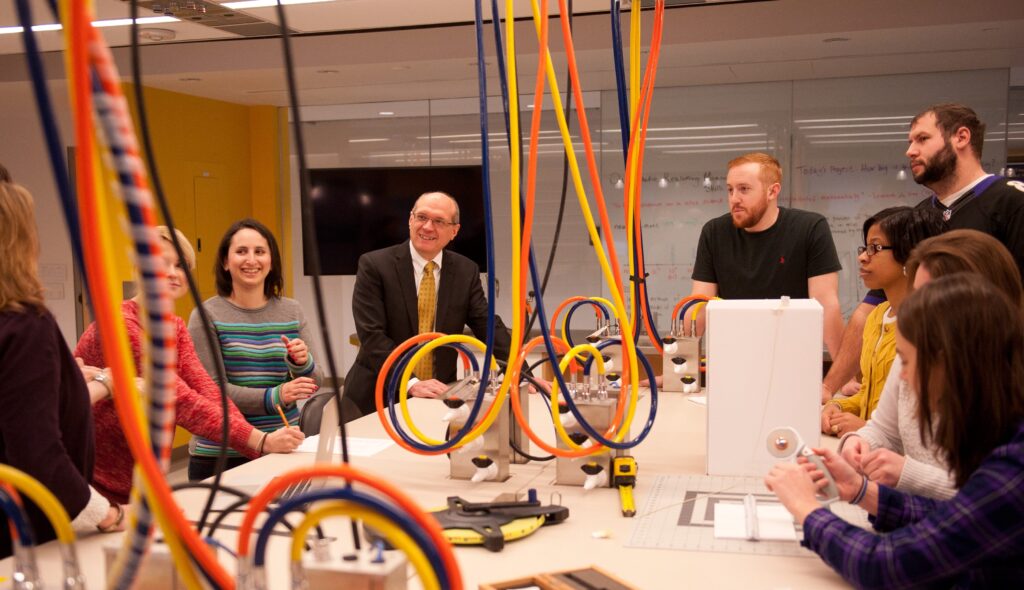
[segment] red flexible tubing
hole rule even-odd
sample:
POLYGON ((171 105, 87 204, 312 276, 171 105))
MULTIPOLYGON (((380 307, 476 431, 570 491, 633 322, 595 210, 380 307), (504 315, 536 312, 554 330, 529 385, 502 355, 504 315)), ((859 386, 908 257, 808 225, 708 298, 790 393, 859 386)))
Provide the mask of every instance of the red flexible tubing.
POLYGON ((392 484, 372 477, 346 464, 319 464, 287 472, 273 479, 250 501, 238 534, 238 557, 248 557, 252 533, 256 518, 279 493, 292 483, 316 477, 336 477, 365 484, 386 496, 407 513, 415 522, 421 526, 437 547, 452 584, 453 590, 462 590, 463 584, 459 568, 450 543, 445 538, 437 520, 429 516, 408 496, 392 484))

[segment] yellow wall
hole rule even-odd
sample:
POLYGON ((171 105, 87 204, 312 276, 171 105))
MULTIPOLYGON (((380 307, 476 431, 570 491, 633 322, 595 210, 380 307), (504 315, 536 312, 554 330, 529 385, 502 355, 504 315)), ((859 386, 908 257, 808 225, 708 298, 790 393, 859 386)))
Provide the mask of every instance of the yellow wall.
MULTIPOLYGON (((146 87, 143 94, 159 173, 175 224, 190 240, 197 251, 197 266, 195 275, 204 299, 216 294, 213 272, 218 244, 225 230, 237 219, 251 215, 269 226, 282 244, 287 244, 289 220, 281 216, 289 210, 282 201, 287 195, 287 134, 282 122, 285 115, 282 109, 269 106, 247 106, 146 87)), ((194 305, 184 297, 177 305, 178 314, 187 319, 194 305)), ((283 256, 286 282, 290 283, 289 256, 283 256)), ((132 85, 125 83, 125 91, 131 100, 132 85)))
MULTIPOLYGON (((285 110, 270 106, 246 106, 146 87, 144 93, 148 122, 159 174, 175 225, 188 237, 197 251, 197 267, 194 274, 204 299, 216 294, 213 271, 217 247, 225 230, 236 220, 250 216, 266 224, 284 245, 290 243, 287 200, 288 191, 288 141, 285 110)), ((194 306, 189 297, 183 297, 176 305, 177 314, 187 320, 194 306)), ((282 252, 287 293, 291 291, 290 257, 282 252)), ((137 122, 132 85, 124 84, 124 90, 137 122)), ((175 441, 176 446, 187 440, 187 433, 179 429, 175 441)), ((124 268, 125 280, 131 280, 131 268, 124 268)))

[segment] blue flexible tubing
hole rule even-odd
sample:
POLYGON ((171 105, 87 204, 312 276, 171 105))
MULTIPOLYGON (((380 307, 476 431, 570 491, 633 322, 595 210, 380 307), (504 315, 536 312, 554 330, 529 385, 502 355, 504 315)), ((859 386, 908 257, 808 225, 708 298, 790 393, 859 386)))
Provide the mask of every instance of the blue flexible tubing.
POLYGON ((626 88, 626 83, 623 59, 621 26, 620 19, 620 0, 611 0, 610 14, 611 18, 612 45, 619 113, 624 164, 628 156, 628 148, 631 136, 631 129, 629 119, 629 109, 626 88))
POLYGON ((407 515, 374 496, 352 489, 338 488, 319 490, 299 495, 281 503, 268 516, 258 535, 253 554, 253 562, 256 567, 263 567, 265 563, 266 548, 274 526, 290 512, 313 502, 324 500, 347 500, 368 508, 380 513, 400 526, 420 547, 437 574, 441 588, 451 588, 451 582, 437 548, 419 525, 407 515))
POLYGON ((610 316, 609 312, 602 303, 591 299, 586 299, 574 303, 567 311, 566 324, 565 339, 570 348, 574 347, 575 344, 572 340, 570 331, 572 316, 578 308, 584 305, 595 304, 602 310, 605 320, 610 320, 610 316))
MULTIPOLYGON (((631 448, 637 444, 642 438, 626 443, 613 443, 602 436, 593 429, 580 413, 573 403, 569 407, 577 421, 593 439, 610 448, 622 449, 631 448)), ((537 313, 545 349, 549 359, 559 359, 552 340, 542 297, 538 297, 536 301, 537 313)), ((530 275, 532 284, 536 293, 541 293, 540 277, 536 270, 535 260, 531 254, 530 265, 530 275)), ((653 385, 653 370, 648 370, 648 374, 652 376, 652 407, 649 423, 653 422, 656 411, 655 394, 656 385, 653 385)), ((560 387, 563 391, 568 391, 567 385, 560 371, 554 369, 553 374, 560 387)), ((507 86, 502 85, 504 104, 508 105, 507 86)), ((638 350, 638 358, 641 358, 645 365, 650 365, 638 350)), ((507 77, 504 71, 499 71, 499 78, 503 80, 507 77)), ((503 44, 497 43, 498 53, 502 53, 503 44)), ((504 69, 504 61, 498 60, 499 68, 504 69)), ((644 437, 650 429, 649 425, 644 429, 644 437)), ((506 105, 506 120, 508 113, 506 105)), ((628 124, 624 129, 628 131, 628 124)))
MULTIPOLYGON (((393 428, 406 443, 417 449, 425 451, 439 451, 449 449, 456 445, 452 442, 453 438, 440 445, 429 445, 417 440, 404 431, 399 421, 395 407, 398 389, 398 382, 406 367, 414 354, 428 343, 424 342, 416 345, 396 361, 390 374, 385 392, 389 393, 385 400, 393 428)), ((467 423, 471 428, 476 422, 476 418, 483 401, 483 397, 479 392, 473 403, 467 423)), ((458 349, 468 355, 474 371, 479 372, 479 366, 474 355, 467 347, 460 343, 449 343, 444 346, 458 349)), ((464 437, 469 430, 465 426, 458 431, 464 437)))
POLYGON ((681 322, 685 320, 686 313, 690 307, 699 303, 706 303, 706 301, 701 299, 696 299, 688 302, 683 305, 680 310, 677 320, 681 322))
MULTIPOLYGON (((658 395, 654 372, 652 367, 644 355, 638 351, 637 355, 642 364, 650 382, 651 396, 651 407, 647 421, 642 431, 634 440, 627 443, 619 443, 620 446, 610 445, 599 437, 595 437, 589 425, 579 420, 575 403, 570 396, 565 396, 566 403, 580 424, 591 437, 605 445, 618 449, 626 449, 635 447, 647 437, 654 424, 658 403, 658 395)), ((605 340, 595 346, 600 351, 609 346, 621 346, 621 343, 615 340, 605 340)), ((584 362, 583 369, 584 376, 588 376, 594 357, 592 356, 584 362)), ((619 395, 625 395, 625 387, 620 389, 619 395)))
POLYGON ((31 547, 35 545, 35 538, 34 531, 27 515, 23 507, 18 505, 6 490, 0 488, 0 507, 6 514, 9 521, 13 524, 18 536, 18 544, 24 547, 31 547))
MULTIPOLYGON (((492 362, 495 325, 495 304, 496 290, 494 260, 493 216, 491 200, 490 179, 487 92, 485 55, 483 41, 482 0, 474 0, 474 20, 476 41, 481 139, 481 152, 484 215, 487 262, 487 294, 488 316, 483 367, 490 367, 492 362)), ((482 372, 478 393, 469 417, 464 426, 442 445, 427 447, 424 450, 444 450, 458 445, 474 426, 481 405, 490 380, 490 370, 482 372)), ((404 354, 402 358, 411 358, 412 349, 404 354)), ((414 446, 421 448, 421 444, 417 441, 414 446)))

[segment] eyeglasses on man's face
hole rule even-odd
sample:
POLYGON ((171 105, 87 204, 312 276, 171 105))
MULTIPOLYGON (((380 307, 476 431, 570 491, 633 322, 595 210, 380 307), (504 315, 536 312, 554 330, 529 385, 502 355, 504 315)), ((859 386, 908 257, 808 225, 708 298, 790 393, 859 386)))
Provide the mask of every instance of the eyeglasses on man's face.
POLYGON ((866 253, 869 258, 880 252, 884 250, 891 250, 894 248, 891 246, 884 246, 880 244, 870 244, 866 245, 860 246, 857 249, 858 256, 866 253))
POLYGON ((459 224, 439 218, 432 218, 421 213, 412 213, 412 219, 420 225, 425 225, 429 220, 435 227, 442 228, 452 227, 459 224))

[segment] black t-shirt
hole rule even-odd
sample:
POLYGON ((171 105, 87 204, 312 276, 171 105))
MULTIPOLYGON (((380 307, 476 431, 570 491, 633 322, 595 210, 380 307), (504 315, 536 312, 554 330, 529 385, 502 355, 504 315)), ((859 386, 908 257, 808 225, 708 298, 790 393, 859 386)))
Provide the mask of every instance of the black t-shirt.
POLYGON ((841 270, 841 266, 827 221, 818 213, 780 207, 777 222, 764 231, 752 233, 735 227, 729 213, 706 222, 701 232, 692 279, 717 284, 719 297, 727 299, 758 299, 782 297, 808 298, 808 278, 841 270))
POLYGON ((1024 274, 1024 181, 997 177, 986 187, 982 185, 989 179, 983 180, 978 186, 983 189, 975 195, 975 188, 966 193, 954 202, 951 207, 946 207, 935 196, 924 199, 917 207, 933 206, 947 216, 947 229, 974 229, 990 234, 1004 244, 1013 256, 1020 270, 1024 274))

